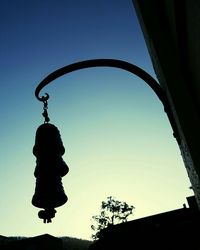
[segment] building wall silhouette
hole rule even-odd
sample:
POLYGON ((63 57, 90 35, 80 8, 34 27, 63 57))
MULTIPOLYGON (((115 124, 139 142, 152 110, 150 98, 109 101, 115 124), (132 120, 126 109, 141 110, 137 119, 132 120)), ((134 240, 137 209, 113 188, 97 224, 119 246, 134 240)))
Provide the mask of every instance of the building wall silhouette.
POLYGON ((99 240, 95 242, 90 246, 90 250, 124 249, 122 250, 131 249, 173 249, 176 247, 180 248, 182 246, 190 248, 195 247, 198 242, 199 235, 196 229, 199 225, 200 221, 200 214, 195 197, 196 196, 187 197, 188 207, 184 204, 183 208, 177 209, 170 211, 146 217, 115 225, 110 226, 106 229, 102 230, 101 235, 99 240))

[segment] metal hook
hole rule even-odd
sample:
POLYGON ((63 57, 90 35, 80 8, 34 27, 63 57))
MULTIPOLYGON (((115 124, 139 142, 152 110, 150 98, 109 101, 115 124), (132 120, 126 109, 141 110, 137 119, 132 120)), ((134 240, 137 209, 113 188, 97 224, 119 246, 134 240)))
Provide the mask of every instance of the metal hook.
POLYGON ((51 82, 60 77, 68 73, 78 70, 86 68, 99 67, 112 67, 122 69, 127 71, 137 76, 147 83, 155 93, 162 103, 167 114, 173 130, 174 130, 174 135, 177 140, 178 144, 180 144, 180 137, 176 123, 167 97, 165 92, 158 82, 151 76, 145 71, 139 67, 133 64, 129 63, 125 61, 114 59, 90 59, 92 60, 87 60, 74 63, 63 67, 56 70, 50 74, 39 83, 35 90, 35 94, 36 98, 40 101, 47 100, 49 99, 49 95, 45 92, 46 96, 39 97, 39 94, 42 89, 51 82))

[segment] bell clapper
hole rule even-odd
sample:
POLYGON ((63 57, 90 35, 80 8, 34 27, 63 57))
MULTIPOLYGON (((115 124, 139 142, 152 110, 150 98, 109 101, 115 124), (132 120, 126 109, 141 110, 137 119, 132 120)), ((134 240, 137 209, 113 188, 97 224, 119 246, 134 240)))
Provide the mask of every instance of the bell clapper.
POLYGON ((38 216, 41 220, 42 218, 44 223, 49 223, 53 222, 50 220, 55 217, 55 213, 58 212, 53 208, 47 208, 43 210, 41 210, 38 212, 38 216))

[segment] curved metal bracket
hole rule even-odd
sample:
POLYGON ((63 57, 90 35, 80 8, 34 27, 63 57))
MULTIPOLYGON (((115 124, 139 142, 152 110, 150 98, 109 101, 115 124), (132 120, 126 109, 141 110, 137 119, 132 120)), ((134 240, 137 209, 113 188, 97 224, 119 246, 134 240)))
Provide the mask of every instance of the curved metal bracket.
POLYGON ((55 71, 50 74, 40 82, 35 91, 35 95, 38 100, 44 102, 42 101, 47 100, 49 99, 49 95, 45 92, 45 96, 40 97, 39 94, 42 89, 51 82, 60 77, 71 72, 82 69, 86 68, 99 67, 112 67, 122 69, 127 71, 137 76, 145 81, 154 91, 163 104, 164 100, 163 93, 163 91, 161 87, 155 79, 153 78, 146 72, 137 66, 133 64, 129 63, 125 61, 114 59, 91 59, 93 60, 88 60, 82 61, 65 66, 55 71))
POLYGON ((43 102, 48 100, 49 99, 49 95, 45 92, 45 96, 39 96, 41 90, 47 85, 56 79, 66 74, 82 69, 96 67, 112 67, 122 69, 131 73, 137 76, 146 82, 151 88, 155 93, 162 103, 164 107, 164 109, 167 114, 174 132, 174 136, 177 140, 178 144, 180 144, 180 141, 176 124, 174 120, 170 106, 165 94, 165 93, 162 88, 156 80, 141 68, 135 65, 122 60, 112 59, 90 59, 92 60, 87 60, 74 63, 63 67, 55 71, 50 74, 39 83, 35 90, 35 95, 38 100, 43 102))

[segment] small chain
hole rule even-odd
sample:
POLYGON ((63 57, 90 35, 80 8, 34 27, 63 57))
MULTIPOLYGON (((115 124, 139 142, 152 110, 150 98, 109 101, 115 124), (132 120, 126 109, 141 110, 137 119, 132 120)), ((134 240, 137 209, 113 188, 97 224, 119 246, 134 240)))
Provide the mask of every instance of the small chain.
POLYGON ((50 120, 50 118, 48 116, 48 111, 47 113, 48 108, 48 104, 47 100, 43 100, 44 105, 43 108, 43 113, 42 114, 45 119, 44 123, 48 123, 50 120))

